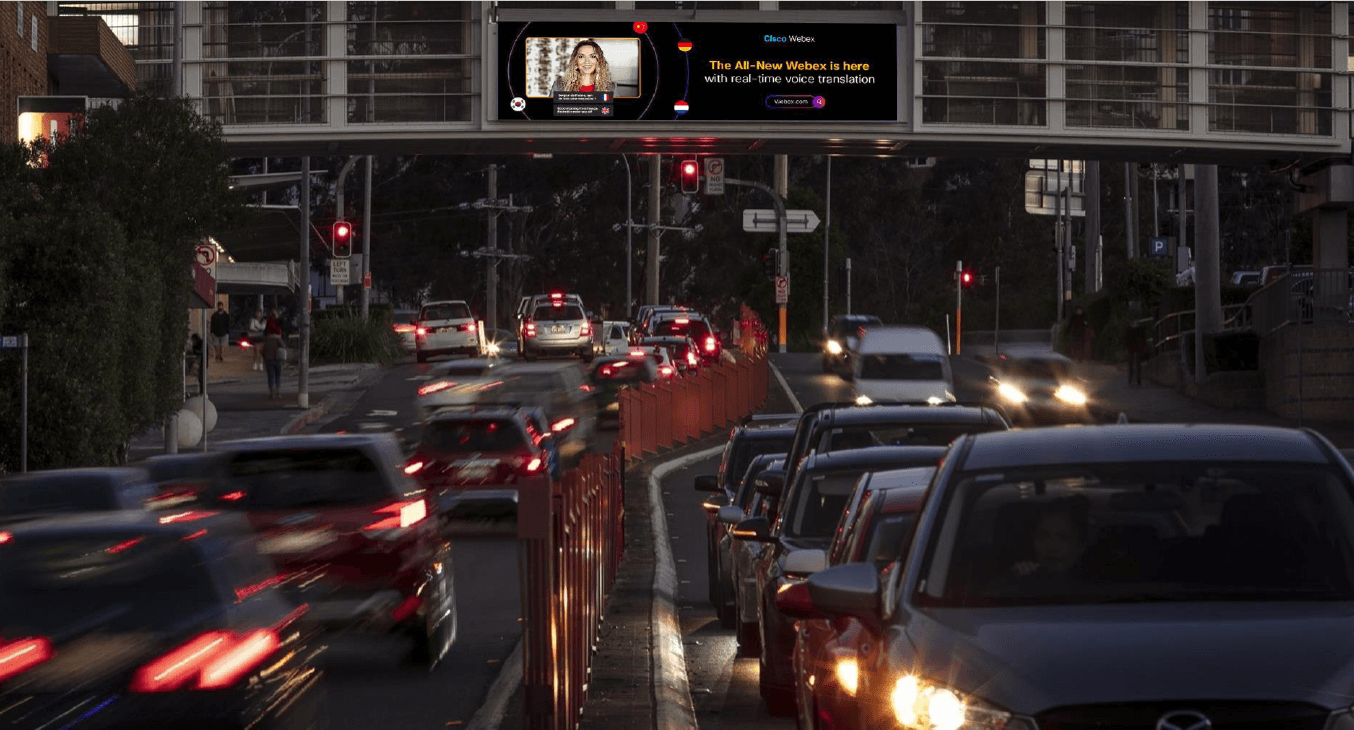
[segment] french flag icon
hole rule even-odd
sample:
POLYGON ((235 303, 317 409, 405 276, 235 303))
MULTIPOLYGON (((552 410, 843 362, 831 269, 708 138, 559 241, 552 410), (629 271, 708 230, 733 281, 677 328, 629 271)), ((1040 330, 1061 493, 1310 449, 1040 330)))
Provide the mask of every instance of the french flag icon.
POLYGON ((674 111, 679 114, 686 114, 689 110, 689 104, 683 100, 679 100, 674 105, 674 111))
POLYGON ((603 92, 601 95, 601 101, 606 102, 604 101, 609 101, 612 99, 612 95, 608 92, 603 92))

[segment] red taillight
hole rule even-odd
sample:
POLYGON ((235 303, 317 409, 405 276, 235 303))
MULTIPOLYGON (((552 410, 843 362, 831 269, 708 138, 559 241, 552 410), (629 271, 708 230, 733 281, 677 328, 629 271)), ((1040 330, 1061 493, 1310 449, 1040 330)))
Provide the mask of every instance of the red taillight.
POLYGON ((5 544, 11 542, 13 539, 12 533, 5 531, 0 531, 0 544, 5 544))
POLYGON ((681 325, 689 324, 690 321, 689 318, 676 318, 674 323, 681 325))
POLYGON ((459 329, 463 332, 475 332, 477 328, 476 323, 472 321, 466 324, 461 325, 459 329))
POLYGON ((716 349, 718 344, 716 338, 712 336, 707 336, 705 340, 705 348, 707 352, 714 352, 716 349))
POLYGON ((420 326, 416 328, 415 332, 417 337, 422 337, 426 336, 427 332, 426 328, 420 326))
POLYGON ((136 537, 107 548, 105 552, 109 554, 117 554, 125 551, 143 542, 144 538, 140 537, 136 537))
POLYGON ((567 430, 575 425, 576 421, 569 416, 558 421, 551 426, 551 431, 555 433, 560 433, 567 430))
POLYGON ((245 492, 236 490, 222 495, 221 498, 224 501, 239 501, 245 497, 245 492))
POLYGON ((223 689, 231 686, 253 671, 275 652, 281 643, 276 633, 270 630, 262 629, 240 636, 224 631, 214 631, 199 636, 180 647, 152 661, 136 672, 130 686, 131 691, 143 693, 169 692, 187 688, 204 690, 223 689))
POLYGON ((398 502, 375 510, 376 515, 391 515, 364 527, 364 531, 381 531, 405 529, 419 523, 427 517, 427 504, 423 499, 398 502))
POLYGON ((666 378, 674 377, 674 368, 668 365, 664 365, 659 368, 659 375, 666 378))
POLYGON ((218 515, 220 513, 209 511, 189 511, 168 515, 159 518, 160 524, 168 524, 180 522, 187 522, 210 518, 218 515))
POLYGON ((239 344, 242 349, 250 349, 251 345, 248 340, 241 340, 239 344))
POLYGON ((591 336, 591 328, 590 323, 584 322, 580 330, 580 336, 588 337, 591 336))
POLYGON ((526 337, 536 337, 536 326, 534 321, 528 320, 524 324, 524 333, 526 337))
POLYGON ((457 383, 450 381, 442 380, 422 386, 417 391, 420 397, 426 396, 453 387, 457 383))
POLYGON ((394 326, 394 332, 401 333, 414 332, 418 329, 414 325, 410 324, 398 324, 394 326))
POLYGON ((629 356, 634 357, 644 357, 648 354, 641 350, 633 350, 629 352, 629 356))
POLYGON ((698 361, 696 356, 694 352, 688 350, 687 355, 688 362, 690 366, 694 367, 698 365, 698 361))
POLYGON ((563 294, 558 292, 552 292, 549 296, 551 300, 558 300, 563 298, 563 294))
POLYGON ((0 684, 40 664, 51 659, 54 653, 50 640, 45 638, 25 638, 0 647, 0 684))
POLYGON ((534 474, 540 471, 543 465, 543 461, 538 457, 533 457, 524 465, 524 471, 528 474, 534 474))
POLYGON ((417 596, 410 596, 392 610, 392 618, 397 622, 402 622, 414 615, 423 603, 422 599, 417 596))
POLYGON ((404 473, 407 475, 412 475, 423 469, 425 466, 425 462, 421 461, 417 461, 407 464, 404 468, 404 473))

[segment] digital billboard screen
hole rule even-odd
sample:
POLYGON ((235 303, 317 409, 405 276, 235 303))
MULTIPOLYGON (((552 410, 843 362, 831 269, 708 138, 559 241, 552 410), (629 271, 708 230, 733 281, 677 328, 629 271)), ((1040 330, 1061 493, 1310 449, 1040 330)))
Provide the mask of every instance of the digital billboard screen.
POLYGON ((777 22, 500 22, 499 29, 498 120, 532 121, 602 119, 659 121, 780 122, 830 121, 899 122, 898 31, 895 24, 836 24, 777 22))

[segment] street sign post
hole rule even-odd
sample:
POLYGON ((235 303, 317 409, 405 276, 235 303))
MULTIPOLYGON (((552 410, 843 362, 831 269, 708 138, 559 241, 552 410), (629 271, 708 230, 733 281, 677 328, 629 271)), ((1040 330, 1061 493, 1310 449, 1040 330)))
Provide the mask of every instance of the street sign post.
POLYGON ((777 276, 775 282, 775 295, 777 304, 787 304, 789 295, 789 281, 787 276, 777 276))
POLYGON ((709 195, 724 195, 725 175, 725 163, 723 158, 707 158, 703 159, 705 182, 705 192, 709 195))
POLYGON ((0 336, 0 349, 6 350, 19 349, 22 353, 21 382, 21 429, 20 472, 27 472, 27 449, 28 435, 27 422, 28 400, 28 334, 0 336))
MULTIPOLYGON (((748 232, 759 232, 774 233, 778 231, 778 224, 775 211, 770 209, 744 209, 743 214, 743 231, 748 232)), ((813 210, 786 210, 786 233, 809 233, 814 231, 821 221, 813 210)))
POLYGON ((372 279, 370 271, 365 271, 363 275, 363 285, 364 289, 371 289, 372 283, 372 279))
MULTIPOLYGON (((1026 172, 1024 191, 1025 195, 1025 208, 1028 213, 1039 215, 1059 215, 1059 197, 1065 194, 1069 196, 1072 217, 1085 217, 1083 179, 1080 173, 1062 173, 1034 170, 1026 172)), ((1065 209, 1061 215, 1068 214, 1065 209)))
POLYGON ((331 284, 335 286, 344 286, 350 284, 350 263, 349 259, 334 258, 330 260, 330 276, 331 284))
POLYGON ((1149 256, 1156 257, 1169 257, 1169 239, 1166 237, 1150 237, 1150 245, 1149 256))

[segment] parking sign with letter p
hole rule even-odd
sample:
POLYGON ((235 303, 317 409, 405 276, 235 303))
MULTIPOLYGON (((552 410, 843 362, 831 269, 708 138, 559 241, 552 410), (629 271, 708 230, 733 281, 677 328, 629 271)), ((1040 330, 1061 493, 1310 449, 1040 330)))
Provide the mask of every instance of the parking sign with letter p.
POLYGON ((706 187, 705 192, 710 195, 722 195, 724 191, 725 179, 725 163, 723 158, 704 158, 703 162, 706 187))

